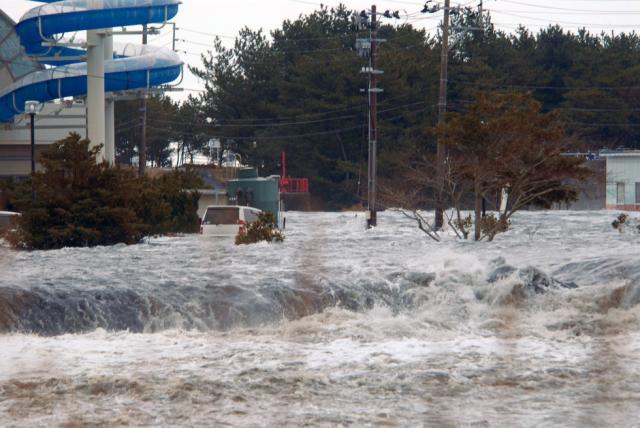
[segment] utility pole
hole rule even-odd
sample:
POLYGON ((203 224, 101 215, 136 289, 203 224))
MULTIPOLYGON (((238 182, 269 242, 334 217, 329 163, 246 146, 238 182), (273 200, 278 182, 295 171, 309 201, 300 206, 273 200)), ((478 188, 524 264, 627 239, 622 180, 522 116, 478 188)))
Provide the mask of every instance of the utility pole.
MULTIPOLYGON (((146 93, 142 93, 142 98, 140 103, 141 121, 141 137, 139 147, 139 175, 142 176, 145 174, 146 162, 146 156, 147 152, 146 143, 147 119, 147 102, 146 93)), ((148 28, 147 23, 143 25, 142 43, 146 46, 148 42, 148 28)))
MULTIPOLYGON (((450 6, 450 0, 445 0, 442 35, 440 82, 438 109, 438 125, 444 125, 447 106, 448 59, 449 43, 448 45, 449 28, 450 6)), ((438 138, 437 145, 436 186, 437 184, 436 195, 436 206, 435 225, 436 229, 442 229, 444 222, 444 195, 445 149, 445 138, 441 133, 438 138)))
MULTIPOLYGON (((377 140, 378 136, 377 127, 377 96, 384 91, 377 86, 378 82, 378 76, 384 74, 382 70, 377 69, 380 44, 386 42, 386 39, 377 39, 378 23, 378 14, 376 5, 372 5, 370 13, 364 10, 359 13, 355 13, 352 17, 354 25, 358 31, 369 30, 369 39, 356 39, 356 46, 359 56, 369 59, 369 67, 363 67, 361 72, 368 75, 368 86, 367 93, 369 110, 368 115, 368 194, 367 227, 369 228, 377 226, 377 209, 376 205, 377 193, 377 140), (369 16, 372 17, 369 23, 369 16)), ((381 16, 387 18, 401 19, 399 11, 386 10, 381 16)))
MULTIPOLYGON (((368 188, 367 201, 367 227, 369 228, 377 226, 377 210, 376 206, 377 190, 377 95, 384 91, 377 87, 378 80, 377 76, 383 74, 383 71, 377 69, 379 45, 386 40, 377 38, 377 30, 378 22, 376 5, 372 5, 370 14, 371 20, 369 23, 369 15, 366 11, 362 11, 357 17, 355 23, 359 30, 367 29, 369 32, 369 39, 356 39, 356 47, 358 52, 361 57, 369 58, 369 67, 363 67, 361 72, 368 75, 368 86, 367 90, 368 106, 368 117, 367 121, 368 133, 368 175, 367 184, 368 188)), ((392 16, 390 11, 386 11, 384 16, 392 17, 396 17, 397 14, 392 16)))
POLYGON ((377 87, 377 67, 378 46, 376 38, 377 34, 377 24, 376 5, 372 5, 371 14, 371 31, 370 29, 371 51, 369 77, 369 88, 368 92, 370 109, 369 114, 369 142, 368 151, 369 155, 368 174, 368 209, 369 213, 368 220, 368 228, 377 226, 376 196, 377 160, 377 94, 381 91, 377 87))

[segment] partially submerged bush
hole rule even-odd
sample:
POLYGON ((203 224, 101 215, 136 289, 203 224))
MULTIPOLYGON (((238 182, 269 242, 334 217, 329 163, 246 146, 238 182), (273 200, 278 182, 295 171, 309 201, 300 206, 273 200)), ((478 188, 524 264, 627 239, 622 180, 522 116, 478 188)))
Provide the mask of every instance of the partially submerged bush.
POLYGON ((480 225, 483 235, 488 235, 492 234, 503 233, 507 231, 511 225, 510 220, 506 219, 502 216, 499 217, 492 213, 490 213, 480 218, 480 225))
POLYGON ((285 239, 281 232, 277 229, 275 217, 272 212, 263 212, 258 215, 257 220, 247 226, 242 226, 235 240, 236 245, 249 244, 255 243, 263 241, 270 242, 281 242, 285 239))
POLYGON ((628 222, 629 217, 626 213, 622 213, 618 215, 618 216, 612 223, 612 227, 617 230, 622 231, 623 226, 628 222))
POLYGON ((194 232, 198 230, 198 193, 184 192, 183 184, 194 184, 195 173, 180 171, 158 179, 139 177, 132 171, 109 166, 107 162, 97 163, 95 159, 101 147, 89 148, 89 141, 76 134, 72 134, 65 139, 55 143, 42 154, 40 159, 43 169, 32 176, 30 180, 13 186, 9 191, 9 198, 21 214, 17 229, 10 240, 13 246, 30 249, 48 249, 108 245, 119 243, 134 244, 149 235, 184 232, 194 232))
POLYGON ((631 230, 637 233, 640 233, 640 224, 636 221, 636 225, 633 225, 633 220, 628 214, 622 213, 617 216, 617 217, 612 223, 612 227, 617 230, 621 233, 625 233, 624 232, 627 227, 633 228, 631 230))

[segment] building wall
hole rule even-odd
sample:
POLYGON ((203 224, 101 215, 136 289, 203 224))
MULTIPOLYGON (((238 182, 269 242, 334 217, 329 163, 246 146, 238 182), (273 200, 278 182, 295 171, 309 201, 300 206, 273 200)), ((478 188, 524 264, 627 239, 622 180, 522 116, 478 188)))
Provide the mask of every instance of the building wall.
POLYGON ((217 205, 227 205, 229 201, 225 193, 219 192, 218 194, 214 194, 214 192, 204 190, 200 190, 200 195, 198 211, 198 216, 202 219, 206 212, 208 206, 217 205))
MULTIPOLYGON (((82 103, 61 102, 45 104, 42 111, 36 116, 35 127, 36 159, 37 154, 54 142, 65 138, 72 132, 79 133, 81 137, 86 138, 86 106, 82 103)), ((11 177, 28 175, 31 169, 30 152, 30 120, 24 116, 17 116, 13 123, 0 125, 0 177, 11 177)))
POLYGON ((582 180, 568 180, 567 184, 574 186, 577 191, 577 200, 569 204, 558 204, 554 205, 554 209, 587 210, 598 210, 605 209, 606 205, 607 184, 606 183, 606 161, 598 159, 596 160, 588 160, 586 164, 592 175, 582 180))
POLYGON ((607 157, 607 191, 606 200, 607 208, 612 209, 635 210, 640 210, 640 204, 636 204, 636 183, 640 183, 640 154, 636 156, 611 156, 607 157), (624 203, 618 203, 618 183, 624 183, 624 203))

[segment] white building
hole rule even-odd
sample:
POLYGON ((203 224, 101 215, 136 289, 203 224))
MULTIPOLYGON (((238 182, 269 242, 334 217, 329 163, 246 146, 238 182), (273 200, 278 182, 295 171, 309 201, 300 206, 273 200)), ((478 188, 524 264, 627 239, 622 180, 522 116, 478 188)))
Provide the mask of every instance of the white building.
POLYGON ((606 157, 607 164, 606 169, 606 180, 607 186, 606 205, 607 209, 613 209, 631 211, 640 211, 640 150, 613 150, 609 151, 601 152, 601 156, 606 157))
MULTIPOLYGON (((39 151, 56 141, 68 136, 70 132, 76 132, 86 139, 86 109, 84 103, 65 102, 45 103, 35 120, 36 159, 39 151)), ((0 178, 29 175, 31 169, 30 148, 30 122, 28 118, 20 115, 14 118, 12 122, 6 123, 0 123, 0 178)), ((44 68, 25 54, 14 28, 15 24, 5 13, 0 10, 0 90, 9 86, 17 80, 29 74, 44 68)))

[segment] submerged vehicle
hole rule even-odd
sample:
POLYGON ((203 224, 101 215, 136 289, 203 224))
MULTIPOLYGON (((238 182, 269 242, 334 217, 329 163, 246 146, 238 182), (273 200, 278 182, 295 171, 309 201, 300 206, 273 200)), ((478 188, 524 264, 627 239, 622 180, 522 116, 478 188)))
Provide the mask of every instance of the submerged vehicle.
POLYGON ((262 211, 256 208, 244 206, 213 205, 208 207, 202 220, 201 224, 200 233, 204 235, 215 236, 227 236, 234 237, 239 233, 240 228, 256 221, 259 215, 262 211))
POLYGON ((15 212, 5 211, 0 211, 0 236, 5 232, 12 230, 16 225, 16 223, 20 214, 15 212))

